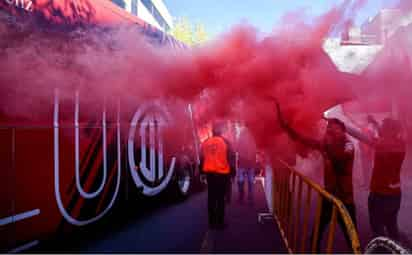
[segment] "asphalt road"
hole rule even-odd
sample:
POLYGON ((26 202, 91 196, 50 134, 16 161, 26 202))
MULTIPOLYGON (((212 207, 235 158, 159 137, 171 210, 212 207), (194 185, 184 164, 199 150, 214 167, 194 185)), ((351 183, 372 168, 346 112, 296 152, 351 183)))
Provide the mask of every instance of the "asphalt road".
MULTIPOLYGON (((183 201, 166 201, 161 205, 157 204, 153 209, 148 209, 143 213, 133 216, 134 208, 129 212, 127 218, 121 219, 114 215, 110 217, 116 224, 110 224, 110 220, 106 220, 106 223, 100 224, 98 228, 91 230, 78 231, 66 239, 59 239, 51 245, 45 245, 37 250, 41 252, 100 253, 121 253, 125 252, 142 253, 183 253, 216 252, 257 253, 284 253, 285 250, 275 223, 269 220, 263 224, 259 224, 257 219, 258 213, 267 212, 267 208, 262 186, 260 182, 256 182, 254 204, 242 203, 237 202, 237 188, 233 185, 233 201, 227 206, 226 215, 227 228, 222 231, 212 231, 207 228, 207 209, 206 205, 207 195, 206 191, 193 194, 187 199, 183 201)), ((161 199, 156 203, 162 203, 161 199)))

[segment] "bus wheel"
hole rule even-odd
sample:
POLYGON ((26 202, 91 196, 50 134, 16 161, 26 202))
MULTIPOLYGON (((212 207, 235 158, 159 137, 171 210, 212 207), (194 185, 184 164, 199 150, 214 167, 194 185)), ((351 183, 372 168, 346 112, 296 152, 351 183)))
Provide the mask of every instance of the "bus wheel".
POLYGON ((192 187, 192 174, 190 170, 190 168, 186 168, 182 169, 177 173, 176 180, 178 195, 182 198, 186 198, 189 194, 192 187))

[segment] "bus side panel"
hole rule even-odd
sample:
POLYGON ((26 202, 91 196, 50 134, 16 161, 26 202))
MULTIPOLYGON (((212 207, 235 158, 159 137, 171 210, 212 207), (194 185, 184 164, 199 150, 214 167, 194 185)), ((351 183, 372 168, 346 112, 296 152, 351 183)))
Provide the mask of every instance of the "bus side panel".
POLYGON ((15 236, 14 225, 10 217, 15 214, 14 207, 14 202, 15 196, 14 191, 15 173, 13 169, 13 138, 12 129, 5 129, 0 129, 0 160, 1 164, 0 177, 0 221, 2 222, 0 225, 0 252, 4 252, 7 251, 6 248, 10 248, 15 246, 15 236))
POLYGON ((34 15, 57 25, 75 25, 80 24, 103 25, 134 24, 145 25, 145 22, 139 18, 125 11, 110 1, 94 0, 0 0, 0 8, 16 16, 27 15, 34 15))
POLYGON ((45 238, 47 234, 53 232, 61 219, 61 217, 58 213, 55 200, 53 182, 53 130, 50 126, 49 128, 21 128, 16 130, 16 180, 15 184, 16 196, 16 213, 25 213, 28 217, 16 222, 16 237, 18 246, 34 241, 45 238))
MULTIPOLYGON (((10 183, 10 189, 16 190, 15 209, 14 214, 24 214, 29 216, 12 224, 15 230, 8 228, 4 230, 5 236, 15 235, 16 241, 15 246, 20 246, 32 242, 50 239, 71 233, 77 229, 86 227, 93 222, 97 222, 106 217, 109 212, 115 209, 121 193, 120 186, 117 193, 115 194, 119 174, 117 156, 118 145, 117 127, 109 123, 106 129, 106 155, 103 157, 103 129, 101 125, 95 123, 90 127, 84 127, 86 123, 79 123, 84 126, 79 128, 79 158, 78 156, 80 187, 76 184, 75 168, 76 164, 75 149, 75 130, 74 125, 68 122, 60 124, 58 131, 50 125, 39 127, 26 127, 15 129, 15 181, 10 183), (104 187, 92 198, 86 198, 78 192, 80 188, 89 194, 99 190, 100 185, 104 187), (103 164, 107 166, 106 179, 103 183, 103 164), (63 208, 57 207, 60 200, 63 208), (58 178, 58 185, 54 182, 58 178)), ((5 245, 3 241, 0 246, 8 248, 15 245, 5 245)), ((5 214, 12 214, 5 211, 3 206, 1 212, 5 214)), ((11 198, 8 196, 1 196, 3 200, 11 198)), ((2 185, 1 189, 5 189, 8 185, 2 185)), ((2 153, 2 157, 6 157, 7 153, 2 153)), ((7 204, 14 204, 10 200, 7 204)), ((1 147, 4 151, 7 147, 1 147)), ((9 212, 11 206, 7 206, 9 212)))

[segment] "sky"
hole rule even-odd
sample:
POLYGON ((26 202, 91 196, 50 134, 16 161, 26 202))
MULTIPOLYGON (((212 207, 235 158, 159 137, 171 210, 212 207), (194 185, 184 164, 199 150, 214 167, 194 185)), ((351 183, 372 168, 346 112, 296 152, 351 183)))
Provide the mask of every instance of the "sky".
MULTIPOLYGON (((316 16, 325 12, 333 6, 343 1, 341 0, 164 0, 165 3, 173 17, 186 17, 192 22, 198 22, 203 23, 210 37, 213 38, 223 32, 227 31, 233 26, 237 24, 246 22, 255 26, 261 31, 265 33, 269 33, 277 22, 278 23, 282 16, 288 12, 303 9, 310 16, 316 16)), ((369 17, 376 15, 379 9, 393 5, 398 0, 369 0, 367 4, 359 13, 356 20, 356 24, 361 24, 369 17)))

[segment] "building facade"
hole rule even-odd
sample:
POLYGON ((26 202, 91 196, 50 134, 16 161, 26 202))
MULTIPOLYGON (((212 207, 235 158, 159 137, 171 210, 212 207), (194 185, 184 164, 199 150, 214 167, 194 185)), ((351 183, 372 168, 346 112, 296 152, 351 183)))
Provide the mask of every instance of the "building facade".
POLYGON ((383 9, 374 17, 370 19, 362 25, 362 34, 370 38, 370 43, 380 44, 384 44, 387 39, 401 26, 401 22, 404 17, 403 13, 398 9, 383 9))
POLYGON ((389 41, 394 39, 397 34, 411 34, 412 20, 412 11, 407 11, 399 9, 382 9, 375 16, 370 18, 360 27, 348 26, 342 34, 341 38, 326 38, 323 47, 326 52, 340 71, 359 74, 363 72, 374 60, 377 55, 385 46, 389 41))
POLYGON ((173 25, 173 19, 168 9, 163 0, 111 0, 116 4, 130 13, 137 16, 148 23, 152 25, 165 32, 169 32, 173 25))

